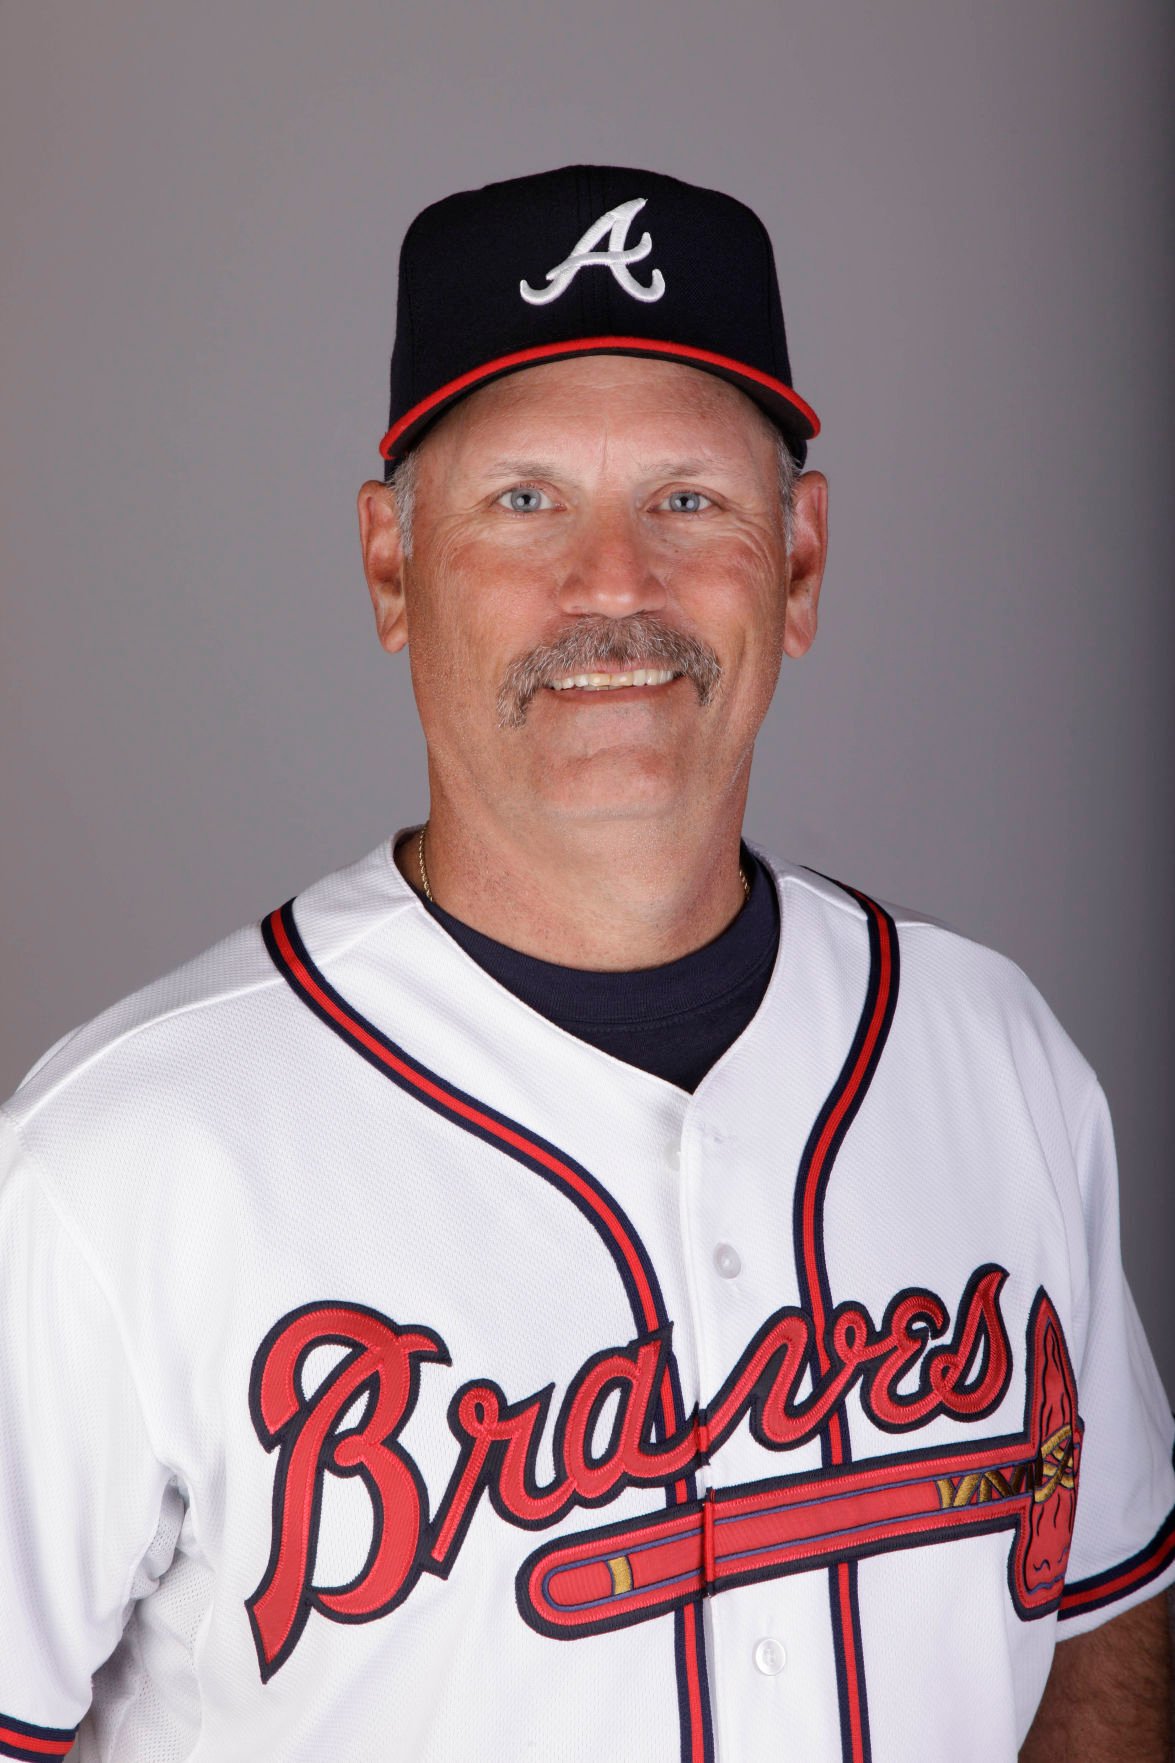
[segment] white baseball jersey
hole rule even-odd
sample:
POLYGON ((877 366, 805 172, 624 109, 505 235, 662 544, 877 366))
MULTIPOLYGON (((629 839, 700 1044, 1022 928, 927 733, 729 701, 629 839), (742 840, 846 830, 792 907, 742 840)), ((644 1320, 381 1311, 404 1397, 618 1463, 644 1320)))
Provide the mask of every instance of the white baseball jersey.
POLYGON ((852 1763, 1013 1760, 1037 1705, 1056 1643, 1155 1593, 1174 1573, 1172 1420, 1120 1269, 1111 1124, 1096 1078, 1020 970, 966 938, 793 866, 774 865, 783 923, 778 961, 758 1014, 691 1095, 568 1035, 501 988, 449 938, 399 876, 387 845, 78 1032, 46 1057, 6 1108, 0 1160, 0 1757, 212 1763, 499 1759, 852 1763))

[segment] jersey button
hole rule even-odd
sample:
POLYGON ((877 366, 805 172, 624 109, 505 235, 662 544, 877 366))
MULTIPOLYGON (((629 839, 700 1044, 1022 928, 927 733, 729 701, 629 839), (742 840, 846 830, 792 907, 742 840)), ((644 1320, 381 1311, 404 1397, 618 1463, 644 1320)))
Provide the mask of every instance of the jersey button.
POLYGON ((733 1246, 725 1242, 719 1242, 715 1248, 713 1254, 713 1262, 718 1275, 724 1279, 734 1279, 740 1274, 742 1266, 741 1258, 733 1246))
POLYGON ((778 1675, 784 1668, 786 1661, 786 1650, 778 1640, 770 1637, 764 1637, 757 1642, 753 1652, 754 1663, 759 1672, 768 1676, 778 1675))

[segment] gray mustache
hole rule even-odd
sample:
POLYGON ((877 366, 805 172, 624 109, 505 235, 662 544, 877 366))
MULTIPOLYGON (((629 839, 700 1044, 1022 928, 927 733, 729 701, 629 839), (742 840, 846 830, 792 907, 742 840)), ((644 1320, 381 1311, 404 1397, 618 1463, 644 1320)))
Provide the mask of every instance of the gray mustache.
POLYGON ((537 692, 564 676, 596 671, 629 671, 640 666, 671 670, 693 680, 701 706, 709 703, 721 676, 721 666, 713 651, 698 639, 661 623, 654 617, 638 614, 619 620, 597 617, 585 617, 552 642, 538 647, 509 664, 496 700, 501 727, 522 727, 529 706, 537 692))

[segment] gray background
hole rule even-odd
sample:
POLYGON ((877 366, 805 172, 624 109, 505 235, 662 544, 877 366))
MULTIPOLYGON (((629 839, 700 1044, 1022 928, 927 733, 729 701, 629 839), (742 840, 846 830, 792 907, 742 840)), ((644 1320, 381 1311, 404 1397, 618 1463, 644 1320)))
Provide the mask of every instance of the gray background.
POLYGON ((406 671, 377 648, 360 570, 352 496, 379 461, 399 236, 417 208, 451 189, 579 158, 648 165, 734 191, 761 211, 775 237, 798 384, 826 422, 812 457, 832 480, 833 538, 820 641, 804 664, 789 664, 756 761, 749 829, 780 852, 952 921, 1026 967, 1102 1076, 1115 1114, 1122 1165, 1125 1258, 1169 1386, 1175 1385, 1171 1287, 1172 694, 1170 105, 1172 14, 1167 0, 877 0, 538 3, 174 0, 0 4, 0 281, 4 347, 2 796, 0 1091, 68 1027, 424 813, 423 764, 406 671))

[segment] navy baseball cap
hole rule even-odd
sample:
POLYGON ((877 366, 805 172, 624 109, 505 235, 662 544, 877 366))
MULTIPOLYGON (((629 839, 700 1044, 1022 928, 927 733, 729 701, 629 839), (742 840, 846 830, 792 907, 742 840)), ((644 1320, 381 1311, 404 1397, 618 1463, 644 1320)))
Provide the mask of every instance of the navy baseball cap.
POLYGON ((402 246, 388 428, 380 447, 388 475, 435 421, 459 400, 496 378, 556 359, 595 354, 646 356, 674 361, 717 375, 749 395, 779 428, 800 466, 820 425, 812 408, 794 391, 773 254, 767 231, 752 209, 724 194, 653 172, 604 166, 569 166, 453 194, 424 209, 410 225, 402 246))

